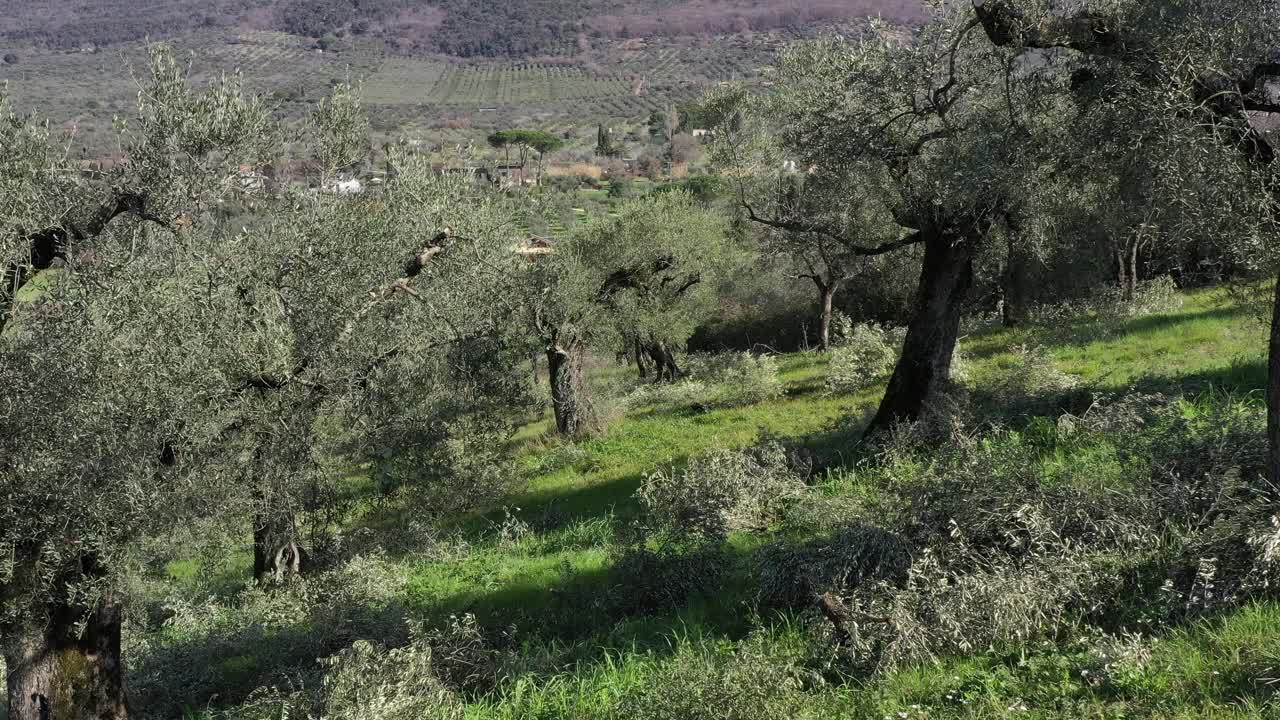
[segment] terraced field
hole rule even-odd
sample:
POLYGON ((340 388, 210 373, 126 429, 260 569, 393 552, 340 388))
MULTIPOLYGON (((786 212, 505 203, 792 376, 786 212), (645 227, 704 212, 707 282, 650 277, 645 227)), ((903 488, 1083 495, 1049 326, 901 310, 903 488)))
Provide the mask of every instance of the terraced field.
POLYGON ((505 105, 556 104, 571 101, 621 96, 631 93, 631 83, 619 77, 593 74, 580 68, 551 65, 525 64, 503 65, 492 64, 467 66, 404 58, 387 59, 365 84, 365 98, 369 103, 401 105, 451 105, 483 107, 505 105))
MULTIPOLYGON (((396 56, 375 40, 362 39, 322 53, 312 41, 282 33, 259 31, 204 31, 169 41, 190 58, 193 76, 200 83, 223 73, 242 72, 251 89, 272 95, 284 116, 299 117, 336 82, 346 80, 360 82, 380 142, 408 137, 440 145, 483 146, 486 133, 498 126, 535 126, 582 139, 582 148, 593 144, 596 123, 633 128, 643 124, 651 111, 698 99, 707 88, 725 80, 758 80, 761 68, 791 36, 779 33, 679 40, 632 40, 595 48, 569 62, 459 62, 446 59, 396 56)), ((134 77, 146 66, 143 44, 137 43, 99 52, 21 50, 19 65, 0 65, 0 78, 17 104, 74 133, 75 143, 91 155, 112 152, 117 146, 111 118, 131 115, 138 87, 134 77)))

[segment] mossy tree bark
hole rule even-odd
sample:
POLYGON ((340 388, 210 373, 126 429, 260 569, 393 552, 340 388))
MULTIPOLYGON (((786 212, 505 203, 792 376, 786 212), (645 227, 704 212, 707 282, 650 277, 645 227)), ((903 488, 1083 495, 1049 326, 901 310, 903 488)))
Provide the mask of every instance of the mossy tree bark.
MULTIPOLYGON (((122 607, 115 599, 107 597, 99 600, 93 608, 81 607, 51 599, 24 622, 5 631, 4 654, 7 671, 7 703, 9 720, 125 720, 129 714, 121 646, 122 607)), ((102 572, 93 558, 84 558, 77 571, 87 576, 102 572)), ((28 562, 14 573, 39 573, 38 562, 28 562)))

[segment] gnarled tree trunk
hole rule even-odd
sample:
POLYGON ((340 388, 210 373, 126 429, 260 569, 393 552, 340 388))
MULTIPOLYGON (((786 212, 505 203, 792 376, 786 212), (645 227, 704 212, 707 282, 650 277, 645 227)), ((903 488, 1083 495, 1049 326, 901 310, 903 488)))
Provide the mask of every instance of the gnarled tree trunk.
POLYGON ((932 229, 926 241, 921 273, 912 315, 902 351, 878 411, 867 431, 868 436, 887 429, 900 422, 909 422, 918 419, 928 404, 950 379, 951 363, 958 336, 963 303, 973 281, 973 254, 978 238, 932 229))
POLYGON ((645 358, 644 350, 640 338, 637 336, 631 340, 631 349, 640 380, 648 379, 648 367, 645 358))
POLYGON ((684 376, 678 365, 673 352, 668 344, 664 342, 652 342, 647 345, 646 350, 655 365, 654 382, 659 383, 666 381, 674 382, 684 376))
POLYGON ((579 342, 548 345, 546 352, 551 390, 552 404, 558 433, 569 436, 576 436, 590 431, 596 422, 587 391, 583 365, 585 350, 579 342))
POLYGON ((296 524, 291 516, 272 513, 266 511, 255 514, 253 522, 254 560, 253 576, 256 583, 263 584, 278 583, 300 575, 304 568, 306 554, 298 540, 296 524))
MULTIPOLYGON (((36 617, 17 627, 6 628, 3 640, 7 676, 8 720, 125 720, 128 716, 124 667, 121 648, 122 607, 114 599, 104 597, 95 608, 71 607, 59 601, 50 601, 36 617)), ((92 558, 81 562, 81 572, 85 574, 100 572, 92 558)), ((37 573, 34 562, 15 569, 16 573, 37 573)))

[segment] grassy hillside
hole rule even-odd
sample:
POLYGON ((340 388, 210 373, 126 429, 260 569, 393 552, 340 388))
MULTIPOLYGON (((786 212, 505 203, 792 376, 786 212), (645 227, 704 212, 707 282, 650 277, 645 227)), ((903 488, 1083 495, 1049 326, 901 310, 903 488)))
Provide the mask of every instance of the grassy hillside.
MULTIPOLYGON (((870 679, 852 674, 820 613, 802 606, 780 611, 761 604, 761 556, 822 540, 825 513, 878 505, 928 467, 930 453, 899 455, 861 446, 856 439, 883 386, 838 395, 826 391, 827 357, 799 353, 778 360, 785 392, 775 399, 737 407, 690 407, 679 390, 632 405, 600 437, 575 444, 552 439, 546 418, 525 425, 515 440, 526 482, 498 508, 437 530, 418 525, 392 502, 376 498, 364 476, 353 477, 353 510, 343 525, 343 561, 297 590, 271 595, 246 590, 243 552, 212 565, 181 553, 150 581, 154 627, 132 681, 140 706, 177 712, 176 696, 197 716, 234 705, 244 718, 274 702, 283 688, 315 683, 313 659, 363 637, 398 644, 408 641, 405 617, 426 624, 412 635, 435 648, 435 666, 467 699, 467 718, 717 717, 896 718, 1275 718, 1271 687, 1280 673, 1280 606, 1187 598, 1174 623, 1143 624, 1161 601, 1151 594, 1131 594, 1125 606, 1137 614, 1109 633, 1085 622, 1087 608, 1070 609, 1053 631, 884 666, 870 679), (818 472, 809 480, 813 517, 733 533, 707 566, 695 554, 623 570, 634 524, 645 520, 636 492, 652 472, 672 473, 708 451, 746 447, 766 438, 780 438, 810 458, 818 472), (276 686, 243 705, 252 687, 276 686), (701 586, 700 572, 719 579, 701 586)), ((1029 347, 1040 347, 1052 366, 1036 371, 1067 379, 1071 392, 1040 408, 1049 421, 1006 415, 1014 431, 972 430, 980 457, 1013 458, 1006 472, 1034 474, 1045 487, 1111 488, 1119 496, 1130 481, 1125 437, 1073 434, 1072 424, 1055 423, 1060 401, 1078 418, 1120 399, 1169 392, 1178 409, 1170 437, 1211 437, 1235 422, 1255 423, 1261 408, 1263 328, 1220 290, 1185 295, 1179 307, 1133 318, 1075 315, 1070 320, 1018 330, 974 327, 961 344, 968 393, 977 403, 1020 367, 1029 347)), ((601 393, 633 387, 630 371, 605 363, 592 373, 601 393)), ((961 625, 959 637, 982 630, 961 625)), ((1216 452, 1238 452, 1231 442, 1216 452)))

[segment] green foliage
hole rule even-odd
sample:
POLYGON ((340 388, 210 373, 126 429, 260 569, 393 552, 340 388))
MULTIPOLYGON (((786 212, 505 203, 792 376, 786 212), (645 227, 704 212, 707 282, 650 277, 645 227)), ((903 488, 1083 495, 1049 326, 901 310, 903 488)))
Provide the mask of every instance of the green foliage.
POLYGON ((389 649, 370 641, 360 640, 344 651, 321 662, 327 669, 321 688, 313 692, 283 693, 274 689, 260 693, 244 705, 225 715, 228 720, 263 720, 298 715, 346 720, 369 718, 373 720, 396 720, 427 717, 445 720, 462 720, 464 707, 459 697, 442 683, 435 673, 431 646, 419 638, 407 646, 389 649))
POLYGON ((130 680, 134 700, 152 717, 177 717, 186 709, 213 703, 226 706, 255 697, 258 686, 287 687, 292 679, 303 678, 307 687, 318 684, 322 673, 315 660, 338 652, 360 638, 379 638, 380 642, 396 643, 407 639, 399 599, 406 580, 386 557, 374 555, 355 557, 331 569, 269 592, 256 588, 245 589, 228 598, 176 593, 156 600, 163 605, 162 623, 156 628, 139 623, 125 641, 134 659, 130 680))
POLYGON ((723 217, 700 206, 689 194, 674 191, 636 199, 619 205, 614 216, 588 223, 572 240, 572 248, 593 271, 598 295, 608 309, 616 333, 642 337, 648 343, 664 343, 672 347, 682 347, 715 302, 716 280, 732 272, 740 251, 726 235, 723 217))
POLYGON ((837 327, 835 344, 827 370, 826 385, 828 392, 835 394, 855 392, 882 379, 891 371, 900 351, 902 333, 889 328, 864 323, 854 324, 842 316, 843 324, 837 327))
POLYGON ((804 486, 802 473, 795 468, 796 462, 780 443, 770 442, 745 451, 722 451, 695 458, 682 470, 657 471, 647 476, 636 495, 639 504, 653 530, 668 533, 696 542, 723 542, 732 531, 763 530, 776 516, 783 505, 800 494, 804 486))
POLYGON ((328 98, 324 99, 311 117, 311 130, 314 136, 315 159, 320 171, 322 183, 339 173, 349 171, 370 152, 368 119, 361 106, 361 100, 355 88, 346 84, 338 84, 328 98))
POLYGON ((1043 347, 1031 347, 1023 345, 1014 348, 1008 361, 1001 363, 1001 372, 984 390, 989 397, 987 401, 995 411, 1009 417, 1053 414, 1079 385, 1079 379, 1058 370, 1052 359, 1043 347))
POLYGON ((739 407, 775 400, 783 395, 784 390, 776 359, 771 356, 743 352, 733 353, 691 355, 687 358, 684 378, 673 383, 644 384, 640 386, 624 397, 624 404, 636 408, 655 406, 682 409, 695 409, 702 410, 739 407))

